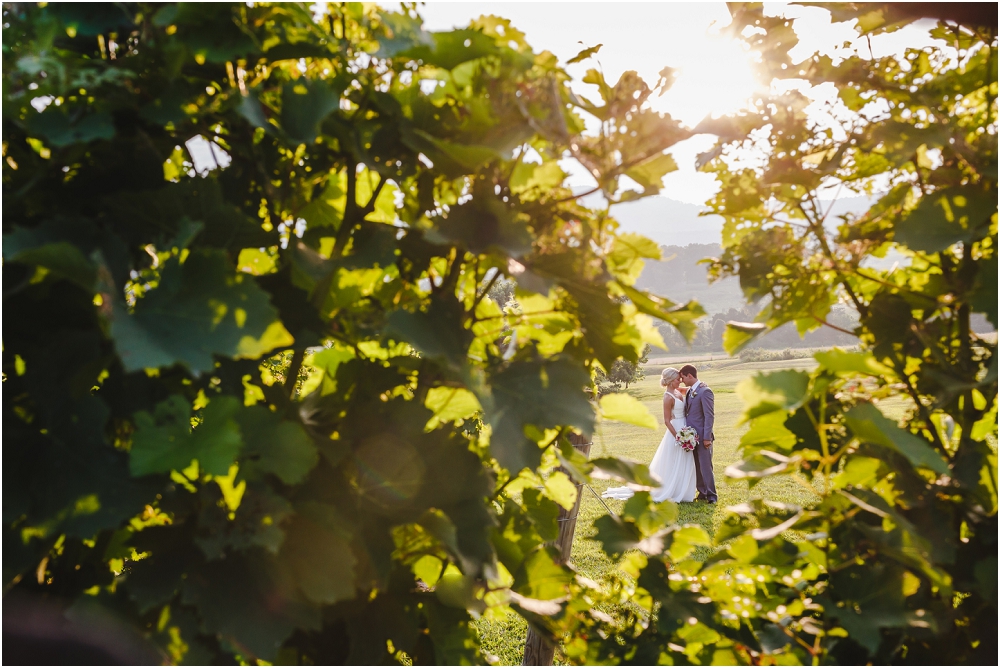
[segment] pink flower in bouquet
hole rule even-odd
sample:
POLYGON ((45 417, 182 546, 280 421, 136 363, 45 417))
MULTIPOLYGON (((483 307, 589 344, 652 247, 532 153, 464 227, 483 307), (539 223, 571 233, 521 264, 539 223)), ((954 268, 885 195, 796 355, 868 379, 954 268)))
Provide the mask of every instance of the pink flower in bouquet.
POLYGON ((684 450, 690 452, 695 450, 699 439, 697 433, 693 427, 688 426, 681 429, 677 434, 677 444, 684 450))

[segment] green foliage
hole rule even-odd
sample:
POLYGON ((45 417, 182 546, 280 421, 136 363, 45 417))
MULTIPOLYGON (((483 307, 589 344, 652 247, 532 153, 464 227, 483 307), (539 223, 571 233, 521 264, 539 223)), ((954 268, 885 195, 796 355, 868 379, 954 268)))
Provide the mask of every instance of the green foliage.
MULTIPOLYGON (((764 16, 760 5, 737 6, 733 24, 762 55, 765 76, 836 84, 840 101, 854 113, 843 134, 832 133, 801 112, 807 101, 797 91, 764 99, 741 116, 707 122, 703 128, 720 136, 719 146, 704 162, 723 187, 710 206, 724 221, 722 254, 710 269, 716 277, 737 276, 746 297, 764 304, 754 323, 731 322, 725 337, 726 350, 736 352, 764 333, 791 322, 802 332, 829 325, 828 315, 836 305, 854 312, 859 349, 815 354, 819 367, 811 373, 785 371, 760 375, 738 387, 750 428, 741 441, 743 459, 726 470, 730 476, 755 481, 788 476, 807 486, 817 500, 803 508, 755 503, 733 509, 715 537, 718 543, 731 540, 728 550, 700 569, 707 595, 716 602, 716 647, 735 646, 744 661, 872 663, 995 662, 996 478, 996 343, 974 334, 971 322, 977 311, 995 322, 997 223, 996 29, 938 25, 935 47, 908 50, 903 59, 850 57, 837 64, 820 55, 792 64, 789 20, 764 16), (827 221, 818 190, 835 185, 877 200, 865 214, 843 216, 836 227, 827 221), (763 169, 732 170, 727 157, 756 150, 763 169), (886 416, 877 405, 887 399, 903 400, 906 410, 901 423, 886 416), (883 271, 865 261, 891 252, 901 261, 883 271), (737 610, 729 602, 736 591, 753 605, 737 610)), ((837 21, 859 18, 859 33, 884 30, 883 5, 831 7, 837 21)), ((745 348, 740 358, 758 357, 759 351, 745 348)))
MULTIPOLYGON (((580 99, 552 54, 534 52, 506 20, 484 16, 467 29, 429 34, 411 9, 396 14, 356 3, 315 10, 304 4, 125 5, 4 5, 3 182, 4 280, 4 580, 5 592, 112 608, 173 663, 290 662, 295 663, 482 662, 472 615, 521 614, 551 635, 584 613, 597 593, 543 544, 556 537, 558 508, 572 506, 578 490, 559 464, 584 481, 594 465, 576 455, 566 438, 572 428, 589 434, 597 416, 591 379, 596 368, 637 362, 657 337, 649 313, 688 331, 699 308, 648 296, 631 286, 656 244, 635 235, 619 235, 613 218, 580 205, 558 164, 568 150, 592 173, 611 202, 655 194, 674 161, 663 152, 689 132, 643 103, 656 91, 630 72, 613 85, 592 70, 601 99, 580 99), (622 192, 617 182, 626 173, 639 189, 622 192), (587 114, 601 120, 585 133, 587 114)), ((650 484, 645 467, 607 459, 604 474, 650 484)), ((669 517, 635 508, 643 531, 657 532, 669 517)))
POLYGON ((145 411, 137 411, 134 416, 135 429, 130 450, 130 469, 134 477, 186 469, 195 459, 204 471, 213 475, 225 475, 234 462, 241 443, 238 425, 233 418, 239 408, 239 402, 232 396, 222 396, 214 399, 204 411, 197 429, 191 430, 191 406, 185 398, 179 395, 174 395, 155 406, 153 416, 145 411))
POLYGON ((112 296, 112 314, 108 321, 117 352, 127 371, 170 366, 180 362, 196 373, 210 372, 214 367, 213 355, 255 358, 278 347, 291 344, 292 340, 278 319, 278 310, 269 303, 268 295, 248 275, 235 275, 223 252, 194 250, 182 263, 178 257, 172 257, 163 264, 157 278, 158 285, 135 304, 131 314, 124 299, 112 296))
POLYGON ((656 421, 646 408, 639 401, 628 394, 618 393, 602 396, 599 403, 602 418, 624 422, 653 429, 657 427, 656 421))
MULTIPOLYGON (((996 658, 996 344, 971 333, 974 312, 996 321, 996 36, 943 24, 933 34, 942 45, 893 58, 790 61, 791 22, 765 17, 759 5, 735 6, 734 26, 761 54, 765 74, 836 84, 843 105, 858 113, 845 137, 812 125, 798 92, 768 99, 739 117, 705 122, 721 145, 700 161, 723 185, 711 207, 726 220, 715 276, 736 275, 747 298, 764 303, 754 322, 730 324, 722 338, 730 352, 789 322, 802 333, 828 324, 835 305, 855 310, 859 350, 817 353, 818 368, 757 375, 737 386, 748 427, 730 477, 751 483, 783 477, 809 491, 803 506, 756 500, 731 508, 712 536, 643 492, 595 524, 597 540, 619 565, 601 584, 577 576, 549 545, 580 481, 609 477, 647 490, 657 485, 643 464, 606 456, 587 462, 567 441, 570 429, 589 434, 598 418, 593 377, 660 344, 651 316, 693 337, 703 310, 635 289, 644 260, 660 257, 651 241, 618 233, 614 219, 578 204, 557 163, 567 152, 592 174, 611 203, 654 194, 674 163, 663 151, 691 133, 644 105, 654 89, 630 72, 611 85, 597 69, 586 73, 600 99, 579 98, 551 53, 534 53, 508 21, 484 16, 467 29, 429 35, 415 15, 355 4, 327 7, 318 18, 307 5, 4 5, 4 403, 4 591, 113 608, 171 662, 482 663, 472 619, 515 613, 563 649, 568 663, 988 663, 996 658), (816 193, 837 182, 860 192, 885 191, 871 209, 830 231, 816 193), (188 147, 199 136, 226 165, 197 174, 188 147), (733 171, 727 157, 755 145, 764 168, 733 171), (892 250, 905 258, 894 270, 878 271, 864 261, 892 250), (489 296, 500 278, 516 281, 513 304, 489 296), (892 421, 877 403, 905 398, 906 420, 892 421), (622 174, 639 189, 619 188, 622 174)), ((837 20, 858 18, 862 33, 892 28, 885 7, 834 6, 837 20)), ((621 396, 600 401, 604 416, 644 423, 649 416, 621 396)))

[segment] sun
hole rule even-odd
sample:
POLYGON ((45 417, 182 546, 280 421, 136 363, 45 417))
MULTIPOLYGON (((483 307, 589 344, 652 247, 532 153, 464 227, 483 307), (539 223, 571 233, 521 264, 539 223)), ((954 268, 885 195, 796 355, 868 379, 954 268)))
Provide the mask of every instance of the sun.
POLYGON ((671 90, 656 102, 656 108, 667 112, 692 127, 707 116, 717 116, 736 112, 743 108, 759 87, 754 75, 752 57, 737 41, 721 36, 709 36, 702 43, 701 48, 686 54, 682 62, 677 62, 678 76, 671 90))

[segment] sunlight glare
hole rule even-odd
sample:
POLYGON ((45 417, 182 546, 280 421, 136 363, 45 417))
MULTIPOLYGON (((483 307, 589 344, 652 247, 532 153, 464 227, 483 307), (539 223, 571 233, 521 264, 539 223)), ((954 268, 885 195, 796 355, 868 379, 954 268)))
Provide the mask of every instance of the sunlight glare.
POLYGON ((718 116, 736 112, 743 108, 759 86, 754 76, 751 54, 735 41, 718 35, 708 37, 699 53, 691 53, 684 63, 679 63, 679 76, 673 87, 654 105, 660 110, 667 111, 692 127, 708 116, 718 116))

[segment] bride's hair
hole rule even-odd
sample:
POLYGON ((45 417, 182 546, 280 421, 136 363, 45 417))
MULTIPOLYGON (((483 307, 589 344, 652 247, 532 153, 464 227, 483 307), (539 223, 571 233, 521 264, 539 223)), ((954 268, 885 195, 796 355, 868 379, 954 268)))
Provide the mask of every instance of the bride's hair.
POLYGON ((665 387, 680 376, 680 372, 676 369, 672 367, 669 367, 664 369, 661 373, 661 378, 660 383, 662 387, 665 387))

